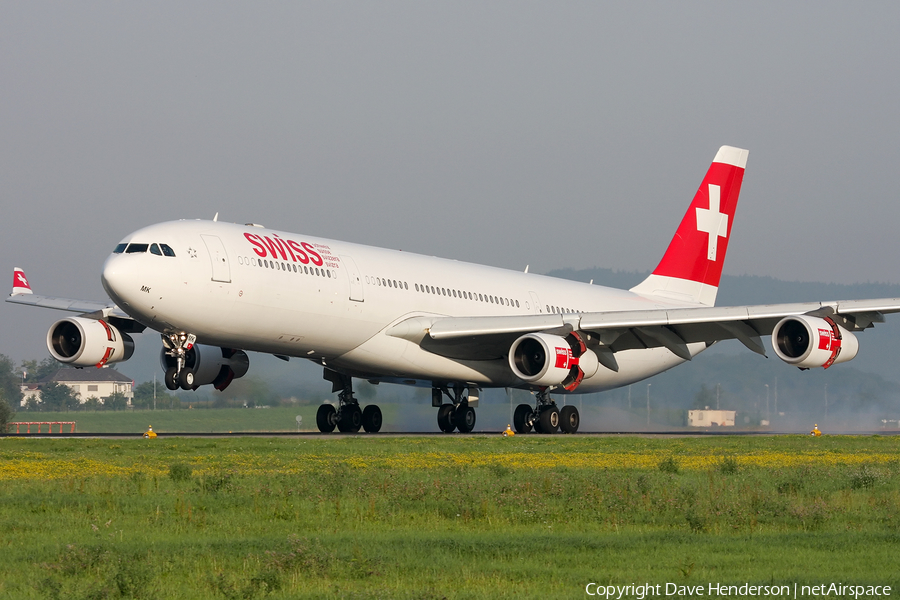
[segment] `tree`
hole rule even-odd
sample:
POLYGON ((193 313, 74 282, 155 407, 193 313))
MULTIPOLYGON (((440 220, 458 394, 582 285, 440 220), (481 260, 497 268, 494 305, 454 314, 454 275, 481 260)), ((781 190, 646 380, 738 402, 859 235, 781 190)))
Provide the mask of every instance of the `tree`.
POLYGON ((122 392, 115 392, 104 399, 104 407, 109 410, 123 410, 127 408, 127 399, 122 392))
POLYGON ((103 409, 103 405, 99 398, 95 396, 91 396, 80 406, 81 410, 92 410, 94 411, 103 409))
POLYGON ((19 405, 21 398, 21 390, 20 386, 21 382, 19 375, 15 371, 15 366, 11 359, 4 355, 0 355, 0 397, 11 407, 19 405))
MULTIPOLYGON (((135 408, 144 409, 154 409, 154 382, 145 382, 137 385, 134 389, 134 396, 132 400, 132 404, 135 408)), ((155 407, 161 409, 180 408, 180 402, 177 397, 168 394, 166 388, 159 383, 156 387, 156 398, 155 407)))
POLYGON ((80 406, 77 395, 69 386, 55 382, 51 382, 43 386, 41 393, 41 409, 45 411, 66 411, 76 409, 80 406))
POLYGON ((7 424, 11 421, 15 414, 13 409, 5 399, 0 398, 0 432, 6 433, 7 424))
POLYGON ((25 382, 37 382, 51 375, 61 368, 66 366, 52 357, 47 357, 39 363, 35 360, 25 361, 21 362, 20 370, 26 373, 25 382))
POLYGON ((26 411, 32 412, 41 411, 41 406, 40 402, 35 394, 30 394, 24 398, 24 407, 26 411))

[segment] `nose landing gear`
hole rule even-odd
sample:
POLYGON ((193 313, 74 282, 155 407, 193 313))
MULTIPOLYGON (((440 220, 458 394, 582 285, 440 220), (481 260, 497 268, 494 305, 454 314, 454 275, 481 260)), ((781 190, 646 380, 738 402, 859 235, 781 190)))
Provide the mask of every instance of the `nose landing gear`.
POLYGON ((169 365, 170 361, 166 361, 167 366, 164 379, 167 389, 174 391, 180 388, 184 390, 194 390, 194 372, 188 365, 187 354, 193 347, 197 337, 193 334, 179 333, 161 335, 165 356, 174 359, 174 365, 169 365))

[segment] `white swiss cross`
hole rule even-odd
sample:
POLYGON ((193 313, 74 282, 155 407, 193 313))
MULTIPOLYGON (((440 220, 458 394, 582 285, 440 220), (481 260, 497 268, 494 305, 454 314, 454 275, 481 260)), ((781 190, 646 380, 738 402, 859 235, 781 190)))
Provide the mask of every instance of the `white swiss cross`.
POLYGON ((720 212, 720 186, 709 184, 709 209, 696 208, 697 231, 708 233, 708 260, 713 261, 717 261, 717 247, 718 237, 726 238, 728 229, 728 215, 724 213, 720 212))
POLYGON ((28 287, 28 284, 23 273, 21 272, 17 272, 16 275, 17 279, 21 282, 24 287, 28 287))

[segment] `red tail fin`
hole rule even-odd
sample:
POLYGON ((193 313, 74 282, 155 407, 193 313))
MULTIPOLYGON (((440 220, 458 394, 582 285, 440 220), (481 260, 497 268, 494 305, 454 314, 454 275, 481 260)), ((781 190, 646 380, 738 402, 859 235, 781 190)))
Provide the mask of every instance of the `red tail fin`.
POLYGON ((631 290, 642 295, 655 295, 709 306, 714 305, 749 151, 723 145, 719 150, 666 252, 651 276, 631 290))
POLYGON ((33 293, 22 269, 17 267, 14 269, 13 290, 11 294, 12 296, 24 294, 31 294, 33 293))

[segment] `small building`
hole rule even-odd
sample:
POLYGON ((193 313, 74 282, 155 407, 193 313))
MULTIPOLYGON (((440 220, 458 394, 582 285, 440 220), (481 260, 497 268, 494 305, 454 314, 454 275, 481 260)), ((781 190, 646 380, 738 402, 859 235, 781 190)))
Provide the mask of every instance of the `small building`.
POLYGON ((688 425, 692 427, 735 426, 735 421, 736 411, 730 410, 716 410, 705 409, 701 410, 688 410, 688 425))
POLYGON ((124 394, 130 407, 133 397, 133 380, 112 368, 76 368, 64 367, 38 382, 21 385, 22 397, 21 406, 24 407, 29 399, 33 398, 40 403, 41 390, 45 384, 53 382, 67 386, 72 389, 82 404, 92 397, 96 397, 102 402, 111 395, 118 392, 124 394))

